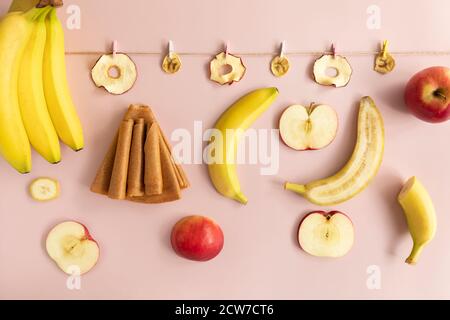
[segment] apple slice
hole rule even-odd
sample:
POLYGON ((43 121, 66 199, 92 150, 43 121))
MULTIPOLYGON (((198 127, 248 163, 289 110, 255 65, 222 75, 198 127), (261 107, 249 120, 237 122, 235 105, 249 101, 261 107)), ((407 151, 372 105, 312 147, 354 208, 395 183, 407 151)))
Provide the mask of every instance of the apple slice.
POLYGON ((334 109, 327 105, 311 105, 309 108, 301 105, 292 105, 285 110, 281 116, 279 125, 281 138, 286 145, 296 150, 314 150, 321 149, 329 145, 334 139, 337 133, 338 127, 338 116, 334 109))
POLYGON ((46 240, 46 250, 51 259, 53 259, 62 271, 69 274, 73 274, 74 268, 78 271, 80 275, 86 273, 94 267, 99 257, 99 247, 96 241, 91 236, 87 228, 83 225, 77 222, 71 221, 66 221, 55 226, 49 233, 46 240))
POLYGON ((353 245, 354 239, 354 231, 352 222, 346 215, 338 211, 334 211, 327 213, 323 211, 316 211, 307 215, 302 221, 299 228, 298 237, 299 243, 302 249, 313 256, 324 257, 331 257, 335 258, 343 256, 349 252, 353 245))

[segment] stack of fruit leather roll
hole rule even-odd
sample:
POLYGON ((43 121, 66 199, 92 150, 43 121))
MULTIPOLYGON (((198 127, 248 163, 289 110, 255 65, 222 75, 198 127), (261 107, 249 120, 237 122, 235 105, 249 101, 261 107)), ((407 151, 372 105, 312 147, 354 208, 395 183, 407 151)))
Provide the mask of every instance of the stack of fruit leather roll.
POLYGON ((170 144, 161 129, 150 107, 143 105, 131 105, 124 117, 117 133, 91 186, 91 191, 97 193, 105 195, 113 199, 124 200, 146 203, 160 203, 178 200, 181 196, 181 190, 189 187, 189 182, 182 168, 172 157, 170 144))

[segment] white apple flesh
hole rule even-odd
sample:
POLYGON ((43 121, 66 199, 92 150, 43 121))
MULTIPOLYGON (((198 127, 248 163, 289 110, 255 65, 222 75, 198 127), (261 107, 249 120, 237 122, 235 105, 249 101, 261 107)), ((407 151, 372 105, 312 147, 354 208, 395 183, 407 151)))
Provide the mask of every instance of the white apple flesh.
POLYGON ((285 110, 281 116, 279 125, 280 133, 282 139, 286 145, 296 150, 316 150, 324 148, 332 142, 337 134, 338 126, 338 116, 334 109, 327 105, 314 105, 307 107, 300 105, 292 105, 285 110))
POLYGON ((345 214, 335 211, 328 213, 321 211, 317 211, 309 214, 304 218, 300 225, 298 235, 299 244, 304 251, 314 256, 323 257, 331 257, 335 258, 344 256, 349 252, 353 245, 354 239, 354 231, 352 222, 345 214))
POLYGON ((68 274, 79 273, 80 275, 86 273, 94 267, 99 257, 99 247, 96 241, 91 236, 87 228, 83 225, 77 222, 72 221, 68 221, 56 225, 49 233, 46 240, 46 249, 50 258, 54 260, 61 270, 68 274))

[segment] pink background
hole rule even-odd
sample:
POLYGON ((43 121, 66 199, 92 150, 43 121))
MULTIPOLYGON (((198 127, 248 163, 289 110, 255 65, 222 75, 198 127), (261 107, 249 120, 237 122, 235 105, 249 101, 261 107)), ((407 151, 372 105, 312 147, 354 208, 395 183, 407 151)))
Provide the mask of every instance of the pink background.
MULTIPOLYGON (((431 65, 448 65, 449 56, 396 56, 397 68, 392 74, 382 76, 372 71, 373 56, 348 56, 354 71, 350 84, 344 89, 323 88, 309 78, 313 56, 290 56, 292 70, 282 79, 273 78, 268 68, 270 57, 243 57, 249 71, 239 84, 221 87, 209 81, 206 69, 210 57, 182 57, 183 71, 169 77, 160 70, 161 56, 133 56, 140 75, 135 87, 123 96, 112 96, 92 84, 89 72, 98 55, 69 55, 67 59, 69 81, 85 130, 87 148, 77 154, 63 147, 63 163, 52 167, 34 153, 32 174, 24 176, 19 175, 0 159, 0 298, 77 299, 103 298, 144 299, 182 298, 186 299, 223 298, 288 299, 335 298, 450 298, 450 236, 449 169, 450 157, 448 124, 432 125, 419 121, 405 111, 402 99, 404 85, 413 73, 431 65), (178 202, 160 205, 145 205, 116 201, 89 192, 89 186, 128 104, 140 102, 151 104, 167 135, 177 128, 193 129, 194 120, 202 120, 205 128, 211 126, 228 105, 247 91, 264 86, 278 86, 281 95, 268 112, 254 125, 258 128, 274 128, 282 110, 292 103, 322 102, 334 106, 340 116, 340 130, 334 143, 320 152, 295 152, 282 145, 280 151, 280 172, 275 176, 260 176, 258 165, 239 166, 242 189, 249 198, 249 205, 243 206, 219 196, 211 185, 204 165, 184 165, 192 185, 178 202), (296 240, 297 223, 308 212, 319 208, 283 189, 282 184, 286 179, 303 182, 330 175, 340 168, 351 155, 355 139, 357 104, 362 95, 372 95, 385 118, 386 150, 383 165, 377 177, 365 192, 344 204, 329 209, 345 211, 355 223, 356 241, 348 256, 335 260, 315 258, 301 251, 296 240), (45 235, 54 224, 67 219, 78 220, 86 224, 101 246, 101 257, 96 268, 82 278, 82 290, 69 291, 65 285, 66 277, 48 257, 44 249, 45 235), (437 210, 438 228, 436 237, 425 251, 418 265, 412 268, 403 262, 410 250, 411 242, 403 214, 395 199, 403 181, 416 174, 431 192, 437 210), (169 238, 172 225, 183 216, 196 213, 212 217, 223 227, 226 242, 223 253, 208 263, 196 263, 177 257, 170 247, 169 238), (63 192, 58 200, 44 204, 33 202, 26 191, 29 181, 38 176, 51 176, 60 180, 63 192), (378 265, 381 271, 381 290, 369 290, 366 285, 369 265, 378 265)), ((373 0, 309 1, 266 0, 188 1, 162 1, 134 0, 128 5, 118 0, 66 0, 66 5, 77 4, 81 7, 82 21, 81 30, 66 30, 67 51, 107 50, 111 40, 118 39, 122 51, 160 51, 171 38, 179 51, 218 52, 224 39, 230 41, 232 51, 273 51, 283 39, 291 50, 325 50, 333 40, 339 49, 345 51, 376 50, 384 37, 391 40, 391 50, 450 50, 448 15, 450 2, 445 0, 424 2, 373 0), (381 7, 381 30, 370 30, 366 27, 367 7, 375 3, 381 7)), ((6 12, 8 1, 1 1, 0 12, 6 12)), ((60 9, 60 17, 67 20, 65 9, 60 9)))

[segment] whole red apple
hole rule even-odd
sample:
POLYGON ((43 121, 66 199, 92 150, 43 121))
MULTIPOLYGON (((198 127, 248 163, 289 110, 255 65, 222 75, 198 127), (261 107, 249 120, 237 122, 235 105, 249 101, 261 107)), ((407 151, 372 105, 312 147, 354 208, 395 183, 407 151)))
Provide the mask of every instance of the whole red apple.
POLYGON ((218 255, 223 248, 224 240, 224 235, 219 225, 210 218, 201 216, 189 216, 182 219, 176 223, 172 230, 171 239, 171 243, 174 250, 178 255, 191 260, 200 261, 207 261, 212 259, 218 255))
POLYGON ((406 87, 404 96, 405 102, 411 112, 419 118, 425 121, 434 123, 447 121, 450 117, 450 69, 445 67, 438 67, 431 67, 423 70, 414 75, 409 81, 406 87))

